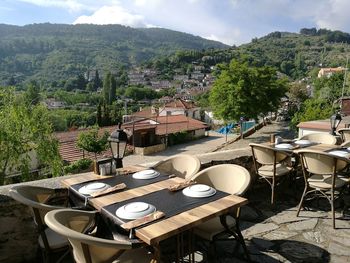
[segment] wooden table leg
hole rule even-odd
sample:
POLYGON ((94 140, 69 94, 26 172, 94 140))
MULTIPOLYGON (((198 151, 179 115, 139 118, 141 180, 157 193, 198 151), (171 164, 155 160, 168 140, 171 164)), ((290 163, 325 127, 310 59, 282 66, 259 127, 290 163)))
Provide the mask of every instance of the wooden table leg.
POLYGON ((154 248, 153 259, 151 259, 150 263, 159 263, 161 262, 160 257, 161 257, 161 253, 159 244, 155 245, 152 247, 154 248))

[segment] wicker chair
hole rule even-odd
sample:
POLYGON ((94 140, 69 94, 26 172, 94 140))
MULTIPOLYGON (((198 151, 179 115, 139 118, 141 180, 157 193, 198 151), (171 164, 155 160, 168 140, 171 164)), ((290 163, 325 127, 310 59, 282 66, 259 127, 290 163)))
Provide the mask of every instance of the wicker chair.
POLYGON ((44 217, 47 212, 67 206, 68 202, 68 197, 66 189, 55 189, 26 185, 12 187, 9 192, 10 196, 15 200, 30 207, 32 210, 33 218, 39 232, 38 243, 42 251, 44 261, 48 262, 52 262, 55 252, 65 252, 58 261, 62 260, 65 255, 69 252, 69 243, 67 239, 53 231, 44 224, 44 217), (56 204, 61 202, 61 206, 56 204))
POLYGON ((311 134, 307 134, 299 138, 301 140, 308 140, 312 142, 325 144, 336 145, 337 143, 337 138, 331 134, 327 133, 309 133, 311 134))
POLYGON ((340 134, 342 141, 342 143, 349 141, 350 141, 350 128, 341 128, 343 129, 339 129, 338 132, 340 134))
POLYGON ((157 163, 152 167, 156 170, 161 172, 173 174, 177 176, 185 179, 189 179, 190 178, 199 171, 201 164, 198 158, 192 155, 184 154, 180 154, 168 158, 161 161, 157 163))
POLYGON ((274 204, 275 200, 275 188, 281 179, 286 176, 293 172, 293 168, 285 163, 289 160, 290 155, 286 152, 280 151, 266 145, 251 143, 250 145, 252 150, 253 160, 256 174, 262 178, 270 185, 271 189, 271 204, 274 204))
MULTIPOLYGON (((228 193, 238 195, 243 195, 248 188, 250 184, 251 177, 248 171, 242 166, 231 164, 220 164, 205 169, 196 174, 192 179, 199 183, 211 186, 218 190, 228 193)), ((239 227, 239 220, 240 210, 238 209, 229 212, 225 217, 217 217, 206 222, 195 228, 194 233, 203 240, 208 240, 213 245, 214 251, 214 256, 216 253, 216 242, 224 240, 233 241, 228 237, 233 236, 241 244, 248 260, 250 260, 249 254, 239 227)))
POLYGON ((339 175, 339 173, 347 167, 350 162, 348 158, 343 157, 319 151, 309 150, 302 150, 297 153, 299 154, 302 166, 305 184, 304 191, 298 208, 297 215, 298 217, 305 199, 307 195, 314 194, 318 194, 318 196, 325 197, 329 202, 331 207, 333 228, 335 228, 335 215, 334 202, 341 192, 340 190, 349 183, 349 178, 339 175))
POLYGON ((136 244, 127 240, 111 240, 93 236, 93 232, 96 221, 95 221, 97 213, 96 211, 84 211, 69 209, 61 209, 59 210, 54 210, 46 214, 45 219, 46 224, 54 231, 61 235, 67 237, 73 249, 74 260, 79 263, 91 263, 116 262, 138 262, 136 263, 150 262, 153 256, 144 248, 140 246, 140 242, 136 244))

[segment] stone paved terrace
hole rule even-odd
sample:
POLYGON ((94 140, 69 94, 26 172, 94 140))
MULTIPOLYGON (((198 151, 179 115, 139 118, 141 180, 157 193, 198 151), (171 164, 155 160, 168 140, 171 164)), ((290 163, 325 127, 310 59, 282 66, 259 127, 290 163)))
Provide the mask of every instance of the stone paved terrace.
MULTIPOLYGON (((331 227, 331 215, 329 206, 321 202, 318 207, 311 203, 310 207, 315 211, 301 211, 300 217, 296 217, 297 206, 300 199, 304 184, 301 177, 293 185, 287 181, 277 188, 276 202, 274 206, 270 206, 270 187, 265 183, 261 183, 255 182, 246 195, 251 204, 242 209, 241 218, 241 227, 243 236, 246 240, 251 257, 254 262, 350 262, 350 217, 344 218, 339 203, 336 215, 336 231, 331 227)), ((227 154, 237 149, 246 149, 252 141, 257 143, 269 141, 271 132, 286 138, 292 139, 295 134, 288 130, 288 123, 274 123, 264 127, 245 139, 227 145, 219 149, 216 157, 220 159, 219 155, 227 154)), ((221 262, 243 262, 239 259, 235 260, 228 256, 221 262)), ((217 253, 224 255, 227 250, 222 245, 223 253, 217 253)), ((349 198, 349 194, 345 198, 347 202, 349 198)))
MULTIPOLYGON (((265 183, 254 182, 246 195, 250 203, 242 209, 241 218, 241 229, 244 236, 253 262, 350 262, 350 220, 343 218, 339 204, 338 204, 336 225, 338 229, 332 230, 329 208, 321 202, 318 208, 324 208, 323 211, 319 209, 312 211, 302 211, 299 218, 295 216, 297 207, 303 188, 303 180, 299 179, 295 183, 291 184, 287 181, 277 188, 276 205, 270 206, 270 187, 265 183)), ((226 138, 209 138, 209 144, 204 141, 199 145, 193 146, 189 144, 183 145, 178 148, 169 149, 164 153, 156 155, 140 157, 140 156, 128 157, 125 163, 151 163, 162 159, 170 155, 183 152, 187 152, 197 155, 203 164, 213 164, 232 160, 232 156, 244 156, 251 155, 249 146, 249 142, 262 142, 269 141, 270 133, 276 133, 285 138, 293 138, 294 134, 290 132, 286 123, 273 123, 262 128, 243 140, 237 140, 234 135, 228 136, 228 143, 225 143, 226 138)), ((232 246, 224 242, 219 245, 216 255, 217 262, 243 262, 241 253, 230 254, 232 246)), ((6 195, 9 187, 2 187, 0 193, 6 195)), ((197 262, 214 262, 210 257, 207 261, 199 260, 197 262)), ((48 180, 46 185, 52 185, 48 180)))

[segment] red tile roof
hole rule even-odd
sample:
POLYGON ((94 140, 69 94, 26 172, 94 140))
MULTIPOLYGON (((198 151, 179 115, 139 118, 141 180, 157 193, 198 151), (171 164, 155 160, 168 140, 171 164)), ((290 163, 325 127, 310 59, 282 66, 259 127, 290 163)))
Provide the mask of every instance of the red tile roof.
MULTIPOLYGON (((152 117, 154 124, 150 124, 149 120, 143 120, 135 122, 134 128, 135 130, 155 128, 156 135, 160 136, 184 131, 190 131, 204 129, 208 126, 205 123, 182 115, 176 115, 174 116, 164 116, 152 117)), ((80 133, 89 130, 87 129, 81 129, 83 130, 78 130, 66 132, 62 132, 54 133, 59 142, 59 151, 61 156, 63 160, 70 162, 78 160, 84 157, 93 159, 95 158, 93 153, 84 152, 76 147, 76 142, 78 137, 80 133)), ((102 134, 106 131, 110 133, 118 127, 116 126, 110 126, 108 127, 103 127, 99 129, 99 133, 102 134)), ((113 155, 109 149, 107 151, 99 155, 98 154, 98 158, 109 157, 113 155)), ((129 130, 131 133, 134 125, 130 123, 131 124, 123 124, 121 128, 129 130)))
MULTIPOLYGON (((73 162, 83 158, 88 158, 93 159, 95 158, 94 154, 89 152, 83 151, 76 147, 76 142, 78 137, 81 132, 85 132, 90 129, 83 129, 79 130, 64 132, 60 132, 54 133, 55 137, 59 140, 59 152, 61 156, 64 161, 73 162)), ((99 129, 99 133, 102 134, 106 131, 110 133, 117 128, 114 126, 110 126, 108 127, 104 127, 99 129)), ((112 156, 111 152, 109 149, 105 152, 104 152, 97 156, 100 158, 108 156, 112 156)))

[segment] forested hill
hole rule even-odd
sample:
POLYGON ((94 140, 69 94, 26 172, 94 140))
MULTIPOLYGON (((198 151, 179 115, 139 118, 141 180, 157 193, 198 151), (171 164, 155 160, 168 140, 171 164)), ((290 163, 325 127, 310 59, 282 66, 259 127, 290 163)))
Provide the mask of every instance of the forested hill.
POLYGON ((301 78, 308 75, 317 73, 320 67, 345 67, 347 57, 350 57, 350 34, 339 31, 332 31, 324 29, 302 28, 299 33, 273 32, 261 38, 256 38, 250 43, 239 46, 235 51, 252 58, 257 63, 263 65, 270 65, 275 67, 281 72, 295 79, 301 78))
POLYGON ((31 79, 47 81, 59 81, 80 74, 88 69, 98 69, 102 71, 113 71, 122 66, 134 65, 154 57, 172 54, 179 50, 199 50, 211 48, 218 49, 228 48, 228 46, 216 41, 212 41, 188 34, 160 28, 137 29, 119 25, 79 25, 51 24, 47 23, 22 26, 17 26, 0 24, 0 84, 18 84, 31 79))

